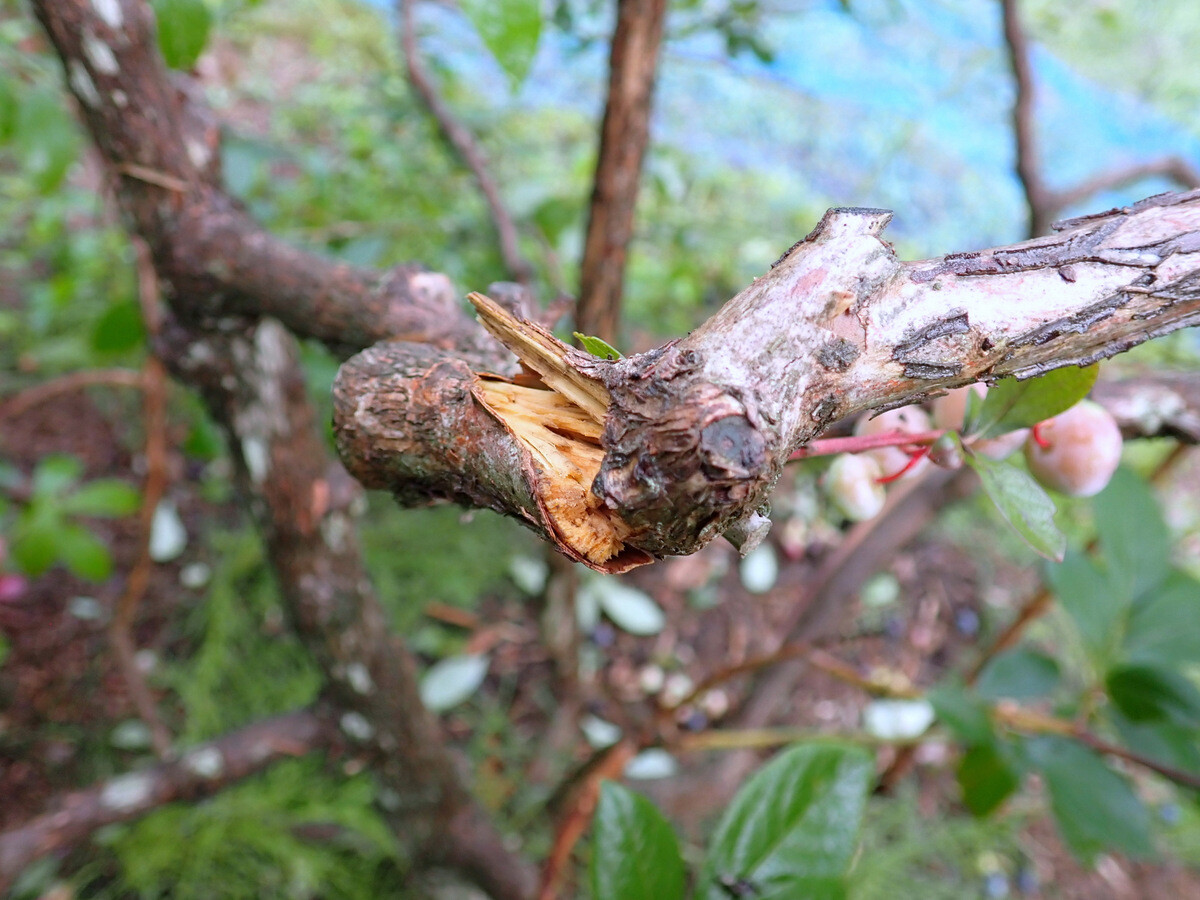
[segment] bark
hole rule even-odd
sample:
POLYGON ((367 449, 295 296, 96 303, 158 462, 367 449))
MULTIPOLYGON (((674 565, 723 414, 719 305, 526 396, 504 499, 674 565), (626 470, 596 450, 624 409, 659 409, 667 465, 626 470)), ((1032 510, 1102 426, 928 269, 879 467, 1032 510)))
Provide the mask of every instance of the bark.
POLYGON ((497 345, 459 311, 447 278, 407 266, 380 274, 329 262, 287 246, 258 229, 218 186, 216 130, 186 93, 172 86, 158 53, 151 7, 136 0, 37 0, 34 10, 59 54, 88 129, 117 179, 117 197, 132 228, 146 239, 174 317, 154 342, 156 351, 179 379, 201 391, 212 415, 227 430, 238 466, 238 486, 264 536, 285 607, 297 632, 324 670, 342 733, 371 761, 387 793, 393 823, 422 863, 439 862, 461 870, 497 898, 527 898, 535 885, 534 873, 510 852, 463 784, 436 721, 419 702, 414 657, 392 639, 359 555, 352 514, 360 490, 329 457, 306 394, 294 340, 283 326, 345 350, 397 335, 455 350, 479 366, 496 357, 497 345))
POLYGON ((649 137, 649 122, 658 54, 662 39, 667 0, 619 0, 610 54, 610 77, 581 269, 580 295, 576 313, 576 327, 583 332, 616 343, 628 246, 632 237, 635 206, 642 166, 649 137))
POLYGON ((768 495, 791 452, 835 420, 859 411, 905 405, 959 385, 1011 376, 1026 378, 1066 365, 1086 365, 1198 320, 1200 313, 1200 192, 1153 197, 1127 208, 1061 223, 1060 233, 1016 245, 908 263, 900 261, 882 235, 891 213, 864 209, 830 210, 815 230, 696 331, 650 352, 617 361, 601 360, 563 345, 532 324, 515 321, 481 299, 478 303, 485 324, 541 378, 528 381, 602 427, 595 441, 603 455, 587 484, 589 499, 574 511, 588 523, 620 532, 618 552, 598 560, 563 526, 564 512, 551 509, 566 479, 514 413, 489 401, 491 379, 444 359, 415 359, 397 344, 374 348, 345 365, 335 387, 335 419, 342 456, 352 472, 370 486, 391 488, 402 500, 444 498, 514 514, 556 542, 564 553, 606 572, 660 556, 691 553, 721 532, 740 542, 762 536, 768 495))
POLYGON ((257 722, 185 751, 178 759, 113 778, 89 788, 67 794, 55 802, 49 811, 0 835, 0 896, 7 892, 24 869, 38 858, 75 846, 103 826, 129 822, 171 802, 206 798, 286 757, 301 756, 329 745, 334 731, 324 715, 314 711, 304 710, 257 722))
POLYGON ((176 322, 164 330, 160 350, 179 378, 199 389, 211 414, 228 433, 237 465, 237 483, 262 531, 292 627, 323 669, 328 695, 339 710, 338 724, 346 740, 363 753, 394 802, 384 808, 421 863, 443 863, 462 870, 498 899, 530 896, 535 876, 504 848, 501 839, 463 784, 435 717, 426 710, 419 697, 416 660, 404 646, 390 638, 386 616, 364 571, 352 512, 360 503, 361 489, 327 453, 309 400, 294 338, 275 320, 266 319, 229 325, 220 333, 196 332, 176 322))
POLYGON ((326 260, 288 245, 259 228, 220 187, 219 131, 208 110, 190 98, 184 85, 171 81, 157 50, 154 17, 149 5, 139 0, 117 0, 96 4, 81 0, 35 0, 34 10, 62 59, 69 85, 94 141, 118 178, 123 210, 132 227, 147 239, 167 298, 188 297, 187 318, 201 323, 240 313, 275 316, 296 334, 319 339, 339 351, 360 349, 382 339, 402 337, 448 347, 472 348, 479 334, 461 310, 448 278, 411 264, 380 272, 326 260))

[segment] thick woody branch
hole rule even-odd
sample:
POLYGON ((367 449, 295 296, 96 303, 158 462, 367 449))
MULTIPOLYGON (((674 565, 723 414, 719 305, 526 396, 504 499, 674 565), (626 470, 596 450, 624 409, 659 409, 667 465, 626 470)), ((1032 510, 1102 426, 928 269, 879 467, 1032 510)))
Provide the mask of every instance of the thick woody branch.
POLYGON ((175 304, 180 315, 196 321, 237 314, 275 316, 297 334, 316 338, 338 349, 357 349, 387 338, 429 341, 444 347, 477 348, 478 331, 461 311, 448 278, 409 265, 378 272, 331 261, 292 247, 260 229, 220 187, 219 133, 209 111, 170 79, 157 49, 154 14, 142 0, 116 0, 95 4, 82 0, 35 0, 33 8, 63 61, 68 83, 94 141, 118 177, 118 198, 133 228, 148 241, 168 300, 189 297, 188 305, 175 304))
POLYGON ((585 333, 616 342, 628 246, 632 237, 635 206, 642 166, 649 139, 649 124, 658 54, 662 39, 667 0, 619 0, 610 53, 610 75, 581 270, 580 294, 576 314, 576 327, 585 333))
POLYGON ((616 361, 601 360, 565 346, 536 326, 513 318, 482 297, 475 300, 484 324, 520 358, 529 373, 516 385, 441 360, 415 359, 391 369, 378 347, 345 366, 337 382, 335 415, 343 459, 354 474, 372 486, 389 487, 404 499, 441 497, 497 509, 529 522, 569 555, 602 570, 627 567, 650 557, 693 552, 721 532, 741 542, 762 535, 769 494, 791 452, 837 419, 867 409, 902 405, 969 382, 1038 375, 1060 366, 1089 364, 1200 318, 1200 192, 1154 197, 1124 209, 1066 222, 1058 234, 1007 247, 904 263, 881 236, 891 213, 864 209, 830 210, 813 232, 694 333, 647 353, 616 361), (411 401, 453 382, 453 400, 411 401), (589 490, 571 494, 582 479, 589 490))
POLYGON ((328 455, 307 396, 295 341, 278 322, 268 319, 216 334, 198 334, 178 325, 164 330, 164 354, 181 377, 200 389, 212 414, 229 433, 238 467, 238 483, 258 521, 292 626, 325 672, 330 697, 340 708, 339 726, 347 740, 367 756, 380 780, 391 789, 401 807, 390 812, 422 862, 440 862, 464 871, 495 897, 517 899, 531 894, 533 877, 509 851, 464 786, 435 719, 425 708, 418 695, 416 661, 403 645, 391 639, 385 614, 365 573, 352 517, 360 489, 328 455))
POLYGON ((23 870, 37 859, 79 844, 103 826, 132 821, 168 803, 206 798, 284 758, 304 755, 327 746, 334 736, 331 724, 318 712, 303 710, 257 722, 185 751, 178 759, 116 777, 91 787, 65 795, 42 815, 0 834, 0 896, 6 893, 23 870))

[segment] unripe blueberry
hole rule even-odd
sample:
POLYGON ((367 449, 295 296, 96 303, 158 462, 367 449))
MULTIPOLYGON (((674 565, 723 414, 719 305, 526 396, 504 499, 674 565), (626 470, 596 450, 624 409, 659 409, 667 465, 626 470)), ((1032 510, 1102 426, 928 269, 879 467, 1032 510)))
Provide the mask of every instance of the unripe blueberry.
MULTIPOLYGON (((924 410, 915 405, 886 411, 873 418, 861 418, 855 427, 855 434, 862 436, 897 432, 916 434, 931 430, 930 418, 924 410)), ((873 458, 878 462, 883 478, 888 479, 905 469, 911 461, 911 456, 899 447, 891 446, 869 450, 862 454, 873 458)), ((928 464, 926 459, 922 459, 905 473, 903 478, 909 478, 921 472, 928 464)))
POLYGON ((877 461, 866 454, 841 454, 835 458, 825 474, 823 482, 830 500, 852 521, 862 521, 872 518, 879 513, 883 506, 886 498, 884 485, 880 483, 881 470, 877 461))
POLYGON ((984 456, 997 461, 1005 459, 1017 451, 1026 440, 1030 433, 1030 429, 1024 428, 1005 433, 998 436, 973 442, 972 448, 984 456))
POLYGON ((1091 401, 1084 400, 1057 416, 1040 424, 1036 433, 1046 447, 1041 446, 1032 437, 1026 442, 1025 453, 1032 474, 1045 486, 1071 496, 1088 497, 1099 493, 1108 483, 1120 462, 1122 447, 1122 438, 1115 420, 1103 407, 1091 401))
POLYGON ((973 391, 981 400, 986 394, 989 387, 981 382, 952 390, 946 394, 935 399, 932 403, 932 420, 935 428, 946 430, 959 430, 963 427, 969 395, 973 391))

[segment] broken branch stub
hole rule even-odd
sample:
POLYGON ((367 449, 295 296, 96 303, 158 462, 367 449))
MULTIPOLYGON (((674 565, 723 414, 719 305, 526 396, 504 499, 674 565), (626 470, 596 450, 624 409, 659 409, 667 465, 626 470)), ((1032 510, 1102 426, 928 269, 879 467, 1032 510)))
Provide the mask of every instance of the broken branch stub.
POLYGON ((1007 376, 1028 377, 1065 365, 1085 365, 1195 321, 1200 315, 1200 192, 1153 197, 1127 208, 1063 223, 1060 233, 1012 246, 905 264, 881 236, 891 212, 858 208, 829 210, 814 231, 692 334, 642 354, 610 362, 576 350, 479 295, 471 295, 484 326, 519 358, 526 372, 511 378, 475 371, 445 354, 408 344, 379 344, 345 364, 335 387, 337 431, 345 464, 368 486, 388 487, 404 502, 443 497, 521 517, 571 557, 602 571, 620 571, 659 556, 692 553, 720 533, 746 548, 763 536, 768 496, 793 450, 833 421, 859 411, 903 405, 960 385, 1007 376))

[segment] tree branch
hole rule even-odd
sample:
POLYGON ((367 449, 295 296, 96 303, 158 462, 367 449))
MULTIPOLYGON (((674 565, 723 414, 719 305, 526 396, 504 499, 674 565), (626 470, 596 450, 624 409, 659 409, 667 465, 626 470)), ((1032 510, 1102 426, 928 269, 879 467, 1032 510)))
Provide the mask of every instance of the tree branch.
POLYGON ((1061 233, 1011 246, 909 263, 901 262, 881 235, 891 213, 864 209, 830 210, 813 232, 699 329, 648 353, 610 362, 567 347, 537 326, 513 318, 484 298, 474 300, 486 326, 536 373, 515 384, 471 371, 465 364, 399 343, 378 345, 345 364, 335 384, 335 420, 341 454, 353 474, 370 487, 388 487, 404 502, 441 498, 494 509, 527 522, 570 556, 603 571, 618 571, 659 556, 691 553, 722 532, 739 540, 765 525, 759 513, 791 452, 836 420, 865 409, 904 405, 956 386, 1008 376, 1031 377, 1061 366, 1088 364, 1200 319, 1200 192, 1154 197, 1124 209, 1063 223, 1061 233))
POLYGON ((413 15, 414 0, 396 0, 396 11, 400 29, 400 38, 409 82, 434 119, 442 135, 472 174, 487 204, 497 235, 503 260, 511 278, 522 284, 528 284, 533 276, 533 267, 520 251, 516 226, 500 194, 499 188, 492 176, 482 149, 472 133, 456 117, 437 91, 420 55, 413 15))
POLYGON ((333 731, 325 717, 312 710, 302 710, 257 722, 186 751, 180 758, 117 777, 59 798, 44 814, 0 834, 0 895, 5 894, 22 871, 35 860, 77 844, 105 825, 131 821, 167 804, 182 800, 197 800, 214 794, 284 758, 301 756, 328 745, 333 731))
POLYGON ((295 341, 276 320, 266 319, 214 334, 195 332, 178 323, 164 329, 161 352, 178 377, 199 388, 212 415, 229 433, 240 488, 259 524, 292 626, 323 669, 332 698, 341 710, 339 726, 346 738, 369 758, 376 774, 399 798, 400 808, 390 811, 398 832, 411 842, 420 863, 441 863, 461 870, 499 900, 529 898, 536 876, 508 850, 464 785, 435 718, 426 710, 418 694, 416 661, 404 646, 390 638, 384 612, 365 573, 351 512, 361 491, 340 466, 330 460, 308 399, 295 341))
POLYGON ((635 205, 645 153, 649 138, 649 122, 658 54, 662 39, 666 0, 617 0, 617 20, 610 49, 610 75, 581 270, 581 283, 575 323, 580 332, 616 342, 628 245, 632 237, 635 205))
POLYGON ((338 350, 357 349, 387 338, 429 341, 440 346, 479 350, 488 346, 462 311, 447 277, 407 265, 380 272, 334 262, 291 247, 259 228, 220 187, 219 133, 209 111, 172 84, 156 47, 154 14, 143 0, 116 0, 96 6, 83 0, 34 0, 34 10, 63 61, 67 81, 94 141, 118 177, 118 199, 134 227, 149 243, 168 301, 176 294, 197 300, 186 315, 197 322, 236 314, 273 315, 299 335, 317 338, 338 350))

